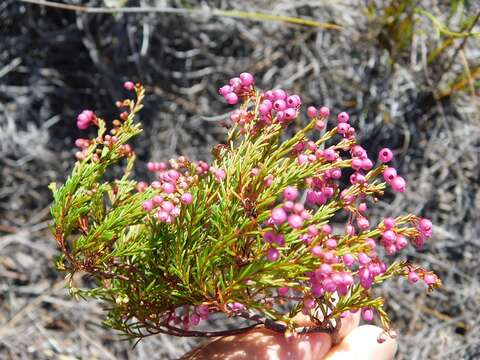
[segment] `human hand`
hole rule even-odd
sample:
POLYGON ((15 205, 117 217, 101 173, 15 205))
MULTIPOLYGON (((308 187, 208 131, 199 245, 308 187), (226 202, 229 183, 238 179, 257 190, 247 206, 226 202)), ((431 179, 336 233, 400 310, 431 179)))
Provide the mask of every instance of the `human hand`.
MULTIPOLYGON (((221 359, 226 360, 275 360, 292 359, 311 360, 315 359, 334 360, 382 360, 393 359, 397 346, 397 342, 389 337, 381 344, 376 341, 378 337, 384 330, 372 325, 365 325, 359 326, 359 313, 342 318, 342 325, 339 333, 340 343, 334 346, 330 335, 323 333, 315 333, 304 335, 291 339, 286 339, 283 334, 276 333, 267 329, 257 329, 243 334, 223 337, 215 340, 195 350, 186 356, 185 359, 194 360, 206 359, 211 360, 221 359)), ((297 322, 301 327, 307 325, 308 320, 304 319, 297 322)))

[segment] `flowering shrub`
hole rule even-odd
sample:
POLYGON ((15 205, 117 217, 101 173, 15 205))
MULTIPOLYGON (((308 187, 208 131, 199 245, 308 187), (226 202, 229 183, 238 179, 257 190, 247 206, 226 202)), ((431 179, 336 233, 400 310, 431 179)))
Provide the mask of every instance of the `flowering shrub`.
POLYGON ((335 339, 343 317, 350 312, 360 311, 364 320, 371 321, 377 314, 387 334, 392 334, 382 298, 373 296, 373 288, 387 279, 402 276, 412 283, 422 280, 430 290, 441 285, 436 275, 407 261, 395 262, 391 257, 409 245, 421 247, 432 234, 431 221, 412 215, 388 218, 375 225, 368 220, 368 206, 374 205, 388 185, 393 191, 404 192, 407 184, 393 167, 387 165, 394 156, 387 147, 379 152, 378 160, 370 159, 364 149, 356 143, 355 131, 346 112, 338 114, 335 125, 327 126, 331 111, 326 107, 308 107, 306 114, 310 119, 308 125, 288 139, 283 132, 301 114, 301 98, 279 89, 262 92, 255 88, 252 74, 243 73, 218 90, 228 104, 242 103, 231 115, 227 142, 213 148, 214 162, 192 161, 183 156, 164 162, 150 162, 147 166, 153 177, 152 182, 136 181, 130 177, 136 154, 127 141, 141 133, 141 125, 133 121, 141 107, 145 89, 139 84, 124 83, 126 90, 136 93, 136 98, 119 101, 116 106, 123 109, 107 134, 106 122, 87 109, 78 116, 77 125, 81 130, 96 126, 98 133, 94 139, 76 139, 78 161, 63 187, 51 186, 54 196, 51 212, 54 220, 53 233, 63 254, 56 263, 59 269, 67 272, 67 282, 72 295, 87 296, 105 300, 110 306, 105 324, 133 338, 162 333, 180 336, 214 336, 244 332, 257 326, 289 334, 319 331, 331 333, 335 339), (249 319, 252 325, 232 330, 200 331, 196 326, 214 313, 249 319), (125 174, 119 179, 108 181, 105 176, 106 170, 125 159, 125 174), (87 273, 95 279, 95 286, 84 289, 76 288, 75 273, 87 273), (300 313, 310 315, 311 327, 298 327, 294 317, 300 313), (345 226, 337 226, 338 212, 347 216, 345 226))

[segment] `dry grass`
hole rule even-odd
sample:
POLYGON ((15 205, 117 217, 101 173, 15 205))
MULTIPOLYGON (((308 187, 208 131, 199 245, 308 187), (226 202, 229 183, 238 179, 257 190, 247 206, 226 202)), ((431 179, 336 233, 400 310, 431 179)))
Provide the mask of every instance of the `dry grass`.
MULTIPOLYGON (((444 285, 438 293, 427 295, 420 286, 413 287, 402 281, 385 285, 383 290, 389 299, 388 307, 400 336, 399 359, 480 359, 480 261, 478 255, 480 248, 480 128, 478 84, 471 77, 466 80, 465 91, 449 94, 449 85, 458 83, 459 73, 474 74, 480 57, 479 38, 470 38, 459 52, 455 46, 447 47, 439 62, 427 65, 428 50, 440 42, 429 20, 420 17, 408 47, 395 52, 395 65, 380 35, 387 31, 379 25, 380 11, 369 21, 365 9, 353 1, 334 2, 302 1, 249 1, 251 7, 284 14, 311 17, 320 21, 341 23, 345 28, 343 32, 318 30, 270 22, 243 21, 227 18, 205 16, 195 19, 168 14, 142 15, 85 15, 21 4, 13 0, 0 2, 0 359, 125 359, 176 358, 192 347, 195 340, 157 336, 143 341, 133 349, 130 343, 116 341, 117 335, 97 325, 102 317, 101 303, 72 301, 62 287, 62 279, 52 265, 57 249, 47 230, 50 196, 46 186, 50 181, 62 181, 73 163, 72 143, 79 134, 73 120, 76 112, 93 105, 107 118, 114 113, 113 101, 120 96, 120 84, 127 78, 141 81, 147 85, 149 95, 142 121, 147 130, 135 144, 142 163, 151 158, 156 160, 182 153, 197 159, 209 158, 208 147, 223 138, 223 130, 209 118, 227 111, 215 94, 216 88, 232 75, 244 70, 254 72, 261 87, 283 86, 305 95, 305 103, 327 104, 336 110, 344 109, 350 112, 371 155, 385 144, 392 144, 398 154, 396 163, 409 181, 409 192, 380 204, 375 215, 394 214, 408 210, 431 217, 436 225, 434 240, 421 253, 409 252, 405 256, 430 266, 441 275, 444 285), (440 93, 448 95, 437 101, 440 93)), ((448 9, 430 0, 417 2, 446 22, 448 9)), ((451 29, 460 29, 458 15, 450 20, 451 29)), ((191 1, 168 1, 171 6, 195 4, 191 1)), ((215 7, 232 8, 228 1, 215 1, 215 7)), ((479 13, 478 5, 471 4, 468 13, 479 13)), ((139 5, 155 4, 140 0, 139 5)), ((139 177, 145 174, 138 166, 139 177)))

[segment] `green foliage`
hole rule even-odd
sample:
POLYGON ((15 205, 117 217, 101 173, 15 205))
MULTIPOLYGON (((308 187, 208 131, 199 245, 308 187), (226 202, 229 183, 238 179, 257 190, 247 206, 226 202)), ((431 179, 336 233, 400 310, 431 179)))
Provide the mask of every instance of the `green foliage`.
POLYGON ((456 45, 459 50, 463 47, 466 39, 480 37, 480 32, 471 31, 479 20, 480 14, 472 14, 468 9, 468 2, 462 1, 451 1, 448 22, 455 16, 460 16, 460 29, 456 31, 451 29, 449 24, 443 24, 438 15, 422 7, 416 1, 408 0, 392 0, 379 7, 371 3, 368 9, 368 15, 372 28, 376 29, 376 37, 381 47, 385 48, 389 53, 392 64, 399 63, 406 63, 410 61, 412 51, 417 51, 412 46, 413 37, 417 34, 437 34, 436 38, 428 41, 427 48, 428 65, 436 65, 441 66, 442 63, 450 63, 457 60, 458 49, 454 52, 453 59, 447 50, 456 45), (424 20, 427 20, 426 24, 427 28, 423 27, 424 20))
MULTIPOLYGON (((303 300, 312 297, 309 273, 314 271, 324 262, 312 253, 312 247, 326 241, 325 236, 316 238, 312 244, 305 243, 300 236, 307 234, 307 225, 321 226, 330 223, 334 215, 344 208, 355 214, 355 205, 346 202, 345 196, 377 197, 383 194, 386 185, 374 179, 386 168, 383 164, 366 173, 367 183, 348 186, 341 197, 339 186, 330 201, 309 211, 309 223, 296 229, 287 223, 275 227, 268 223, 273 208, 287 185, 305 189, 309 180, 334 169, 350 168, 353 160, 340 158, 333 162, 317 160, 303 165, 297 159, 295 147, 312 138, 318 148, 327 147, 338 152, 349 149, 356 143, 349 137, 334 143, 337 127, 321 134, 315 131, 316 118, 290 139, 283 141, 284 123, 260 124, 258 108, 263 95, 254 91, 246 97, 241 111, 251 120, 245 125, 234 124, 230 129, 227 142, 214 148, 215 161, 210 172, 199 174, 198 165, 184 158, 169 161, 187 183, 194 202, 180 205, 179 196, 185 189, 169 195, 157 187, 129 179, 135 159, 134 152, 126 151, 127 141, 141 133, 141 126, 134 122, 135 115, 142 107, 144 89, 136 84, 137 100, 125 100, 119 104, 128 107, 128 112, 121 115, 108 136, 104 120, 98 119, 98 134, 84 151, 67 180, 61 187, 51 184, 54 200, 51 209, 53 224, 52 231, 63 254, 57 261, 57 268, 67 272, 67 283, 73 296, 90 297, 105 300, 109 305, 106 325, 121 331, 130 337, 140 337, 159 332, 177 335, 209 335, 188 330, 188 321, 202 305, 210 312, 222 312, 228 316, 242 316, 251 319, 267 318, 286 321, 290 330, 295 327, 294 317, 304 309, 303 300), (155 195, 162 195, 180 206, 180 214, 171 223, 158 221, 158 213, 143 209, 144 204, 155 195), (270 261, 265 255, 270 246, 264 239, 265 233, 273 229, 285 235, 285 243, 278 246, 282 256, 276 261, 270 261), (87 272, 96 282, 93 288, 78 289, 74 286, 74 275, 87 272), (110 167, 126 161, 124 177, 107 182, 105 174, 110 167), (283 299, 275 291, 288 286, 294 294, 283 299), (184 329, 171 325, 172 319, 184 321, 184 329), (295 305, 288 310, 279 306, 287 299, 295 305), (223 169, 224 177, 219 179, 214 169, 223 169), (241 303, 243 311, 231 306, 241 303), (272 177, 271 183, 267 185, 265 180, 272 177)), ((332 292, 317 296, 315 310, 310 314, 313 322, 330 329, 344 311, 368 307, 376 309, 385 328, 389 329, 388 317, 382 309, 383 299, 373 297, 371 291, 356 283, 345 295, 338 298, 332 292)), ((338 234, 338 246, 335 250, 336 257, 370 251, 365 239, 380 237, 383 224, 376 228, 351 235, 338 234)), ((382 275, 375 278, 374 285, 394 276, 405 276, 413 270, 425 274, 422 269, 405 262, 392 264, 382 275)), ((395 219, 398 235, 414 238, 420 234, 414 225, 419 220, 412 214, 395 219)), ((343 264, 332 265, 338 271, 347 270, 343 264)))

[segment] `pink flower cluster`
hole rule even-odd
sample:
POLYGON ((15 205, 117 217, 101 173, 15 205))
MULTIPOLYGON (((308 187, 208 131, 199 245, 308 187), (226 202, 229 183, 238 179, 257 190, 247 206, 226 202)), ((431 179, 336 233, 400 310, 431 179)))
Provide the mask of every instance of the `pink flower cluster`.
POLYGON ((395 220, 392 218, 385 218, 383 222, 385 228, 381 232, 382 237, 381 239, 381 243, 384 248, 387 255, 392 255, 404 248, 408 245, 408 240, 403 236, 398 234, 395 230, 395 220))
POLYGON ((147 163, 147 170, 156 174, 156 180, 152 181, 150 186, 158 192, 150 199, 145 201, 142 205, 143 209, 148 213, 154 212, 153 216, 160 222, 170 224, 181 214, 181 205, 190 205, 193 201, 193 196, 188 190, 195 179, 187 174, 187 169, 188 163, 185 157, 180 157, 179 159, 170 161, 171 169, 165 162, 151 162, 147 163))
POLYGON ((317 110, 317 108, 313 106, 309 106, 307 109, 307 116, 310 118, 317 118, 316 124, 315 125, 315 129, 320 131, 324 129, 325 129, 326 126, 325 119, 329 117, 330 113, 330 109, 328 107, 324 106, 317 110))
POLYGON ((240 73, 239 77, 234 77, 229 80, 229 84, 222 86, 219 90, 219 94, 223 96, 225 100, 228 104, 233 105, 238 103, 239 99, 248 96, 252 92, 254 83, 254 79, 252 74, 244 72, 246 73, 240 73))
POLYGON ((201 160, 197 162, 196 167, 196 174, 200 175, 204 175, 208 173, 210 168, 209 164, 201 160))
POLYGON ((260 116, 260 120, 267 124, 275 122, 280 123, 287 123, 297 118, 301 104, 301 100, 299 96, 295 94, 290 95, 283 89, 268 90, 262 95, 261 99, 263 99, 260 104, 258 110, 260 116))
MULTIPOLYGON (((405 192, 406 188, 406 182, 401 176, 397 175, 396 169, 392 167, 387 167, 384 171, 383 176, 385 181, 391 186, 394 191, 399 192, 405 192)), ((393 158, 393 154, 391 150, 387 148, 384 148, 379 151, 378 159, 383 163, 389 163, 393 158)))
POLYGON ((230 115, 230 119, 233 123, 238 125, 242 130, 243 131, 244 126, 250 123, 255 120, 254 116, 252 116, 252 114, 245 110, 241 109, 237 109, 233 111, 232 111, 230 115))
MULTIPOLYGON (((345 296, 351 287, 357 282, 366 290, 371 288, 377 277, 383 275, 387 269, 387 265, 380 258, 376 251, 377 241, 369 236, 364 240, 360 252, 339 254, 337 250, 340 243, 345 241, 345 237, 361 236, 370 231, 370 222, 366 216, 367 208, 366 200, 369 187, 369 173, 374 167, 374 162, 369 158, 365 149, 356 143, 356 130, 350 123, 349 113, 342 112, 337 115, 336 132, 344 139, 340 143, 325 149, 320 149, 316 142, 307 138, 301 139, 293 148, 292 154, 300 166, 319 163, 338 165, 307 179, 302 187, 306 188, 306 206, 312 207, 324 205, 338 196, 347 212, 351 214, 350 219, 345 228, 345 234, 332 234, 332 228, 328 224, 319 226, 311 222, 312 212, 304 207, 303 203, 298 201, 300 193, 296 186, 287 186, 282 193, 282 203, 273 207, 265 224, 264 242, 268 244, 265 257, 271 262, 280 261, 282 249, 285 245, 285 235, 295 230, 304 244, 310 247, 311 255, 321 260, 321 264, 316 271, 310 274, 310 292, 304 292, 304 309, 312 309, 315 305, 314 297, 320 297, 325 293, 335 293, 339 296, 345 296), (348 152, 352 173, 348 179, 352 187, 359 187, 360 191, 355 196, 350 188, 341 189, 342 168, 340 164, 347 160, 341 152, 348 152)), ((289 95, 281 89, 267 91, 260 94, 257 118, 253 112, 243 109, 234 110, 231 115, 231 120, 238 125, 245 126, 256 120, 259 124, 286 123, 298 116, 302 101, 298 95, 289 95)), ((409 242, 403 228, 396 226, 394 218, 386 218, 378 228, 381 238, 379 242, 387 255, 392 255, 406 247, 409 242)), ((395 192, 404 192, 406 188, 405 180, 397 174, 395 168, 382 165, 393 161, 393 152, 387 148, 383 148, 378 153, 379 166, 383 166, 383 177, 395 192)), ((427 237, 431 236, 431 224, 430 220, 412 217, 410 222, 418 229, 419 235, 411 239, 414 245, 421 246, 427 237)), ((311 105, 307 110, 308 117, 315 120, 315 129, 320 131, 326 128, 330 110, 324 106, 319 109, 311 105)), ((412 283, 420 275, 429 287, 438 280, 435 275, 414 269, 407 276, 412 283)), ((373 309, 365 306, 362 310, 362 317, 369 321, 373 319, 373 309)), ((283 287, 278 289, 279 296, 287 296, 289 288, 283 287)), ((220 93, 226 97, 231 92, 228 86, 220 89, 220 93)), ((264 184, 270 186, 275 178, 271 176, 264 179, 264 184)), ((248 82, 249 86, 253 84, 253 80, 248 82)), ((238 102, 236 97, 232 104, 238 102)))
POLYGON ((326 261, 319 266, 311 276, 311 293, 316 297, 321 297, 326 292, 332 293, 336 291, 339 295, 346 295, 350 286, 354 284, 354 279, 351 272, 347 271, 336 271, 332 266, 335 262, 337 260, 334 255, 328 254, 329 255, 324 254, 323 257, 326 261))
MULTIPOLYGON (((190 327, 199 325, 201 321, 205 321, 208 320, 210 312, 216 309, 210 309, 209 305, 204 303, 197 306, 187 306, 183 307, 183 314, 173 313, 167 315, 167 322, 173 325, 182 325, 183 329, 188 330, 190 327)), ((227 305, 227 310, 233 314, 243 312, 246 308, 244 305, 238 302, 230 302, 227 305)))
MULTIPOLYGON (((118 137, 107 134, 102 137, 99 136, 93 140, 81 138, 75 139, 75 146, 81 149, 81 151, 76 151, 75 155, 78 160, 84 160, 87 156, 89 147, 93 144, 102 145, 111 148, 118 143, 118 137)), ((124 144, 118 147, 118 153, 122 156, 132 156, 133 152, 132 146, 128 144, 124 144)), ((93 153, 92 160, 99 161, 100 157, 99 157, 98 153, 93 153)))
MULTIPOLYGON (((336 293, 340 296, 344 296, 356 281, 366 290, 371 288, 377 276, 383 275, 388 267, 380 258, 376 251, 377 243, 373 238, 365 238, 363 247, 364 251, 357 254, 346 253, 340 256, 336 251, 340 241, 344 241, 344 235, 332 235, 332 227, 327 224, 319 228, 314 224, 304 226, 304 220, 308 220, 311 216, 301 203, 293 203, 299 195, 298 189, 288 186, 283 193, 283 205, 272 208, 270 219, 266 223, 266 230, 264 234, 264 241, 270 244, 266 256, 269 261, 277 261, 282 256, 278 248, 285 246, 285 235, 280 233, 281 229, 288 232, 284 227, 287 223, 293 230, 300 230, 299 237, 305 244, 310 246, 310 253, 321 260, 321 264, 314 273, 309 274, 310 278, 311 296, 320 297, 325 293, 336 293), (288 215, 289 210, 294 212, 288 215), (277 230, 270 230, 272 227, 277 230)), ((388 255, 392 255, 408 246, 408 240, 403 234, 403 228, 396 226, 394 218, 385 218, 378 228, 381 235, 380 243, 388 255)), ((361 235, 369 230, 370 224, 365 215, 367 208, 366 203, 362 202, 356 206, 346 207, 347 211, 352 212, 361 235)), ((432 234, 432 222, 427 219, 419 219, 413 217, 410 222, 419 230, 419 235, 411 240, 416 247, 432 234)), ((438 280, 434 274, 420 272, 425 282, 429 286, 433 285, 438 280)), ((361 311, 364 319, 370 321, 373 317, 373 309, 365 308, 361 311)), ((346 227, 346 236, 355 236, 356 232, 354 224, 350 223, 346 227)), ((409 282, 415 282, 419 279, 418 271, 411 271, 408 276, 409 282)), ((319 186, 325 193, 325 187, 321 180, 310 180, 309 186, 319 186), (313 185, 316 182, 320 184, 313 185)), ((331 190, 327 193, 337 191, 338 186, 331 184, 331 190)), ((350 198, 349 205, 356 199, 350 198)), ((283 297, 287 290, 282 288, 283 297)), ((310 200, 309 204, 317 204, 310 200)), ((304 296, 309 299, 309 293, 304 296)))
POLYGON ((77 117, 77 127, 82 130, 83 130, 87 129, 90 125, 95 124, 96 124, 96 117, 94 113, 90 110, 83 110, 77 117))
POLYGON ((326 204, 329 199, 333 196, 338 187, 337 183, 334 181, 341 178, 342 172, 340 169, 332 169, 325 172, 321 175, 311 178, 307 179, 306 183, 309 188, 307 192, 306 199, 306 203, 309 205, 322 205, 326 204))
POLYGON ((92 142, 90 139, 79 138, 75 140, 75 146, 81 149, 80 150, 75 153, 76 158, 80 160, 83 160, 87 155, 89 146, 93 143, 92 142))
POLYGON ((432 223, 429 219, 423 218, 424 219, 420 219, 417 225, 417 228, 419 232, 419 235, 413 239, 413 242, 416 247, 420 248, 425 244, 426 240, 432 236, 433 229, 432 227, 432 223))
MULTIPOLYGON (((160 222, 170 224, 181 214, 181 206, 191 205, 193 201, 193 195, 188 191, 195 181, 195 178, 189 174, 189 166, 194 166, 196 175, 204 175, 211 174, 216 181, 221 181, 225 179, 227 173, 223 169, 212 167, 202 160, 192 165, 183 155, 176 160, 171 159, 168 164, 164 162, 147 162, 147 171, 155 173, 156 179, 150 183, 151 188, 155 189, 157 194, 142 204, 143 209, 148 213, 154 212, 153 216, 160 222)), ((141 187, 136 186, 138 191, 145 191, 149 184, 143 183, 141 187)))
POLYGON ((310 220, 311 216, 310 212, 306 210, 301 202, 294 202, 297 198, 299 194, 298 190, 295 187, 289 186, 285 188, 283 195, 283 199, 284 201, 282 205, 273 209, 271 212, 271 216, 267 222, 268 225, 275 225, 279 226, 286 223, 293 228, 297 229, 304 225, 303 224, 305 220, 310 220))
POLYGON ((168 315, 166 321, 173 325, 181 325, 186 331, 192 326, 197 326, 203 320, 208 320, 210 311, 208 304, 203 304, 193 307, 185 307, 185 312, 183 315, 174 313, 168 315))

